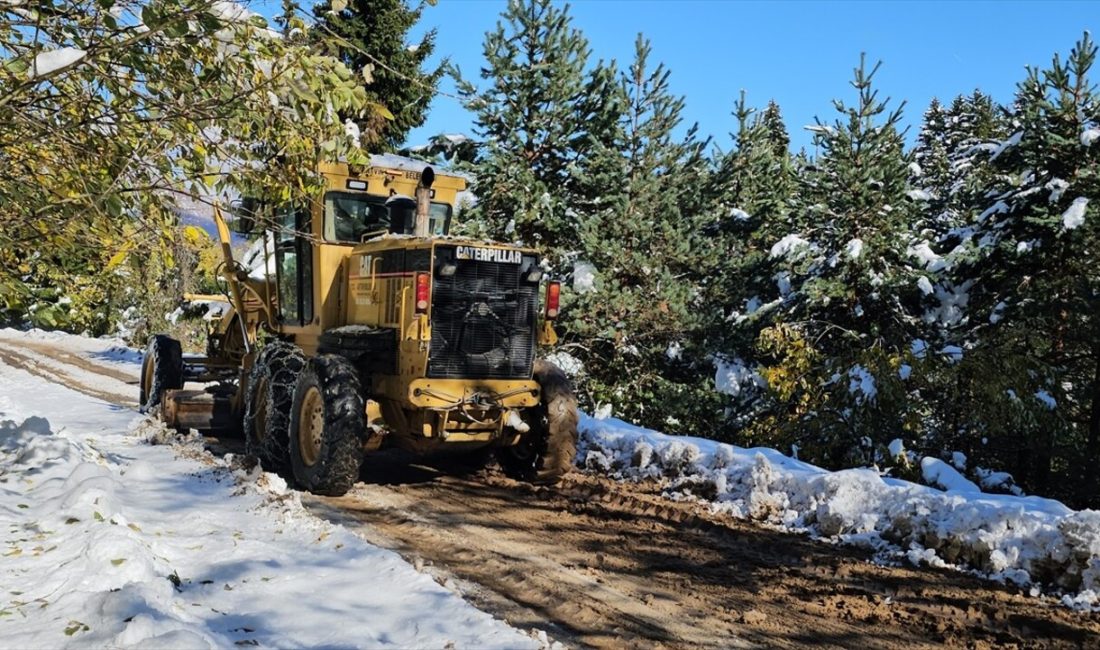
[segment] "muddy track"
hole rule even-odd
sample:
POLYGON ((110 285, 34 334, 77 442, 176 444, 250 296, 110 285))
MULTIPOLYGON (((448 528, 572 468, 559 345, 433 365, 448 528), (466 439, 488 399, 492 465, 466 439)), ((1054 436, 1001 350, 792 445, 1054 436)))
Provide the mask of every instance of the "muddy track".
POLYGON ((26 345, 38 354, 49 358, 58 363, 48 366, 40 363, 34 355, 25 353, 18 347, 6 341, 0 341, 0 361, 16 368, 21 369, 52 382, 59 383, 85 394, 112 404, 129 408, 137 408, 137 378, 128 376, 120 371, 91 362, 86 359, 65 351, 53 349, 43 345, 26 345), (134 385, 134 392, 130 395, 124 395, 102 389, 79 377, 85 372, 95 373, 134 385), (75 372, 66 372, 65 366, 75 369, 75 372))
MULTIPOLYGON (((652 485, 620 483, 577 472, 556 489, 517 484, 490 470, 467 471, 408 464, 408 459, 389 452, 367 459, 360 484, 344 498, 325 498, 302 494, 303 502, 317 515, 346 526, 369 541, 397 551, 445 584, 453 585, 482 608, 523 629, 538 628, 572 647, 799 647, 806 646, 886 648, 903 647, 1100 647, 1100 615, 1080 613, 965 574, 933 569, 877 566, 860 550, 828 544, 712 514, 696 505, 665 500, 652 485)), ((77 377, 42 367, 28 355, 0 341, 0 360, 118 405, 133 406, 133 397, 108 394, 70 379, 77 377)), ((99 369, 97 363, 42 345, 33 351, 85 371, 99 369)), ((110 375, 125 382, 137 379, 123 374, 110 375)))
POLYGON ((597 647, 801 647, 806 645, 877 648, 914 647, 1095 647, 1100 641, 1100 620, 953 571, 875 566, 862 551, 827 544, 710 514, 695 505, 665 501, 649 486, 624 484, 576 473, 560 488, 531 488, 485 470, 466 478, 413 467, 404 475, 364 484, 340 499, 303 496, 312 511, 351 527, 370 541, 392 548, 434 572, 439 580, 453 580, 481 606, 520 627, 536 627, 571 645, 597 647))

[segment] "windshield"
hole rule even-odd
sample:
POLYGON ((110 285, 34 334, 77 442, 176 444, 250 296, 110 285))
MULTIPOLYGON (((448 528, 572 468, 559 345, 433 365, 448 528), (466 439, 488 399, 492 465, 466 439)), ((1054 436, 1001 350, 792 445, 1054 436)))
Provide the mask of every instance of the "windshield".
MULTIPOLYGON (((329 241, 354 242, 362 241, 365 235, 389 233, 412 234, 415 224, 415 203, 407 197, 380 197, 360 193, 338 192, 327 192, 324 201, 324 238, 329 241)), ((431 203, 429 231, 432 235, 445 235, 448 230, 452 207, 443 203, 431 203)))

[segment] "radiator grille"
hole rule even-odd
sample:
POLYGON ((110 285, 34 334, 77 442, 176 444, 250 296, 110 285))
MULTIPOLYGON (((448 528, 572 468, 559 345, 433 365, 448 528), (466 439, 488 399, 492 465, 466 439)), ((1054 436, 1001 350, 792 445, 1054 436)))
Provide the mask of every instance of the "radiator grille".
POLYGON ((525 259, 523 264, 516 264, 454 259, 454 248, 439 247, 437 251, 436 269, 444 262, 457 265, 457 269, 451 277, 442 277, 436 272, 433 282, 432 309, 432 336, 428 368, 428 377, 486 379, 531 377, 534 356, 538 284, 524 281, 525 269, 536 260, 525 259))

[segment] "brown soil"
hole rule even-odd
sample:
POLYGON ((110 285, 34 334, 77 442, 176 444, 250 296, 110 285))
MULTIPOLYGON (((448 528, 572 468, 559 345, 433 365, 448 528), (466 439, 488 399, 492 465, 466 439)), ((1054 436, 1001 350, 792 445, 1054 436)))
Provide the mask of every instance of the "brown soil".
POLYGON ((1077 612, 965 574, 926 568, 888 567, 872 564, 867 553, 711 514, 698 505, 672 502, 657 495, 655 486, 623 484, 584 474, 573 474, 560 488, 538 488, 516 483, 488 469, 465 477, 418 465, 397 471, 385 457, 367 462, 363 483, 343 498, 302 497, 317 515, 346 525, 371 542, 391 548, 444 581, 451 580, 477 604, 518 627, 543 629, 567 645, 607 648, 632 647, 800 647, 808 645, 843 648, 950 647, 1100 647, 1100 616, 1077 612))
MULTIPOLYGON (((884 567, 871 563, 865 552, 710 514, 699 506, 660 498, 654 485, 617 483, 604 478, 576 473, 558 488, 538 488, 510 481, 494 471, 477 470, 464 476, 454 469, 412 465, 390 451, 367 459, 361 484, 343 498, 303 497, 303 502, 318 516, 346 525, 367 540, 395 550, 442 582, 453 585, 479 606, 522 629, 540 628, 567 645, 583 647, 801 647, 807 645, 844 648, 953 647, 1100 648, 1100 614, 1080 613, 965 574, 928 568, 884 567)), ((116 404, 133 407, 136 395, 113 395, 75 381, 73 377, 40 367, 16 347, 0 341, 0 361, 116 404)), ((70 353, 36 345, 34 350, 62 362, 130 381, 137 380, 70 353)))

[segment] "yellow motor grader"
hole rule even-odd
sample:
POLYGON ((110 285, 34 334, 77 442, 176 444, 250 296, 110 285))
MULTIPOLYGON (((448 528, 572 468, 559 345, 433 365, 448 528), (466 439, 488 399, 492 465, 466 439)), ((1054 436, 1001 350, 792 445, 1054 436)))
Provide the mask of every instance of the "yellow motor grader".
POLYGON ((233 257, 229 224, 217 208, 215 214, 224 260, 219 274, 225 279, 226 296, 199 296, 229 303, 210 328, 205 356, 184 356, 179 342, 161 334, 151 338, 142 371, 140 404, 175 427, 205 430, 243 429, 246 447, 268 470, 280 472, 314 494, 343 495, 357 480, 363 455, 393 444, 420 454, 494 449, 503 471, 517 479, 553 483, 571 468, 577 441, 577 404, 569 381, 557 367, 536 357, 537 345, 557 342, 552 323, 558 315, 560 284, 546 281, 536 250, 448 236, 463 179, 374 156, 371 166, 321 165, 327 188, 321 197, 304 205, 273 205, 244 199, 235 210, 234 229, 247 234, 258 225, 263 230, 252 251, 262 262, 247 269, 233 257), (204 384, 185 389, 187 382, 204 384))

